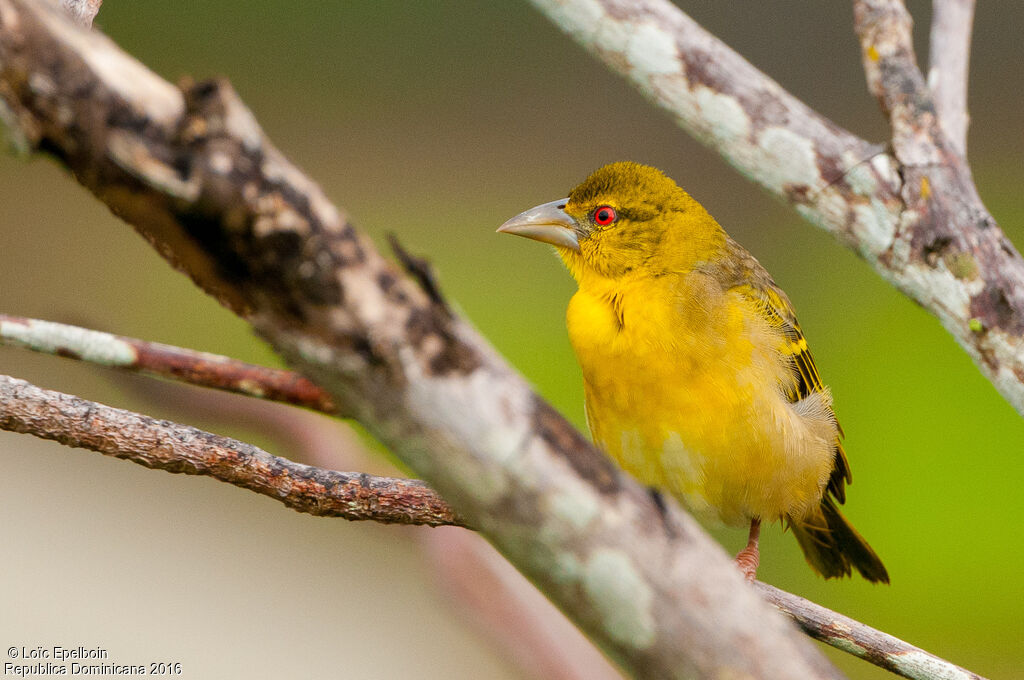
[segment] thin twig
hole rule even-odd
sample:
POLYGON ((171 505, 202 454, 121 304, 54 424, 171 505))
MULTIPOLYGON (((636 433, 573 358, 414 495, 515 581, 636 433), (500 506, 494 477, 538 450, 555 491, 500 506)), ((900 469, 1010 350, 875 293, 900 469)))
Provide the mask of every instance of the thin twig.
POLYGON ((0 314, 0 345, 14 346, 102 365, 168 378, 187 383, 305 407, 331 414, 337 414, 333 401, 327 393, 303 376, 294 372, 255 365, 227 357, 58 323, 0 314))
MULTIPOLYGON (((721 550, 672 505, 657 509, 644 490, 615 470, 495 355, 464 321, 443 315, 424 293, 391 268, 314 185, 271 146, 251 114, 225 82, 186 84, 182 92, 157 78, 94 33, 74 31, 38 2, 0 0, 0 18, 13 28, 0 34, 0 91, 27 141, 75 170, 75 176, 156 243, 163 254, 250 321, 289 359, 342 400, 413 468, 419 470, 582 627, 632 674, 655 677, 675 675, 748 675, 764 677, 834 677, 835 672, 745 587, 721 550), (53 87, 26 87, 44 81, 53 87)), ((667 48, 650 59, 639 53, 624 55, 652 83, 679 79, 692 101, 732 118, 709 133, 736 152, 749 152, 747 168, 769 167, 764 183, 822 221, 839 221, 850 238, 890 248, 901 209, 892 159, 860 166, 871 147, 808 110, 775 107, 785 93, 770 81, 753 97, 729 78, 759 73, 751 67, 730 72, 706 49, 698 59, 681 63, 678 43, 651 36, 659 25, 644 17, 612 34, 616 39, 637 28, 633 49, 667 48), (808 120, 819 138, 808 141, 796 126, 808 120), (853 182, 850 173, 859 166, 867 171, 853 182)), ((630 12, 633 5, 615 3, 614 12, 630 12)))
POLYGON ((71 395, 39 388, 25 381, 0 375, 0 428, 55 441, 71 447, 84 448, 168 472, 207 476, 268 496, 298 511, 319 516, 392 523, 436 526, 465 524, 443 500, 423 482, 333 471, 300 464, 270 454, 255 446, 190 427, 93 402, 71 395))
MULTIPOLYGON (((453 510, 422 481, 379 477, 360 473, 345 473, 299 464, 270 454, 254 446, 190 427, 107 406, 55 391, 46 390, 17 379, 0 375, 0 429, 28 434, 124 459, 153 469, 207 476, 268 496, 297 511, 318 516, 415 525, 466 527, 453 510)), ((903 676, 923 680, 981 678, 952 664, 864 624, 760 582, 755 586, 762 596, 794 620, 810 636, 903 676)))
POLYGON ((96 32, 77 30, 46 1, 0 0, 0 96, 29 147, 45 151, 151 241, 162 254, 249 322, 292 365, 324 389, 447 500, 630 674, 646 677, 746 675, 767 678, 834 678, 838 673, 811 643, 744 584, 721 547, 674 504, 659 510, 643 487, 622 473, 534 391, 464 319, 448 315, 409 278, 388 262, 316 185, 271 144, 253 115, 225 80, 171 86, 96 32))
POLYGON ((761 582, 755 582, 754 587, 767 600, 792 619, 810 636, 829 645, 858 657, 898 675, 915 680, 984 680, 981 676, 929 653, 888 634, 800 597, 761 582))
POLYGON ((933 0, 933 14, 930 36, 928 84, 933 96, 940 124, 950 143, 961 157, 965 157, 969 116, 967 102, 970 49, 975 4, 975 0, 933 0))

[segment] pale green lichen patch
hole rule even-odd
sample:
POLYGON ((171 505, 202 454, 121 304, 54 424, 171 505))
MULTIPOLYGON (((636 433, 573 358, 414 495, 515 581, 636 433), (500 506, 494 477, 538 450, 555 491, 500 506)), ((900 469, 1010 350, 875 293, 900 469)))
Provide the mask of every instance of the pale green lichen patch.
POLYGON ((984 327, 983 323, 980 319, 976 318, 971 318, 968 324, 971 331, 975 333, 979 333, 983 331, 984 327))
POLYGON ((537 440, 528 419, 509 415, 527 413, 530 393, 516 385, 509 385, 507 401, 493 398, 494 386, 493 375, 485 371, 475 371, 466 376, 458 375, 439 377, 425 374, 417 358, 409 351, 403 351, 402 355, 409 379, 405 395, 408 408, 430 432, 441 438, 428 448, 438 452, 448 449, 476 451, 488 459, 487 464, 446 465, 454 485, 472 496, 474 501, 483 505, 504 504, 514 484, 523 493, 536 489, 538 483, 536 469, 522 461, 531 455, 531 443, 537 440), (479 417, 468 419, 464 416, 468 412, 475 412, 479 417))
POLYGON ((844 178, 847 183, 853 192, 862 196, 872 196, 877 192, 878 185, 873 172, 868 164, 861 163, 853 166, 845 173, 844 178))
POLYGON ((682 68, 676 43, 672 36, 658 26, 646 23, 638 26, 633 30, 626 46, 625 55, 628 63, 637 76, 662 75, 680 73, 682 68))
POLYGON ((69 354, 89 362, 110 366, 123 366, 132 365, 137 359, 136 351, 127 343, 110 334, 52 322, 33 320, 26 323, 14 322, 0 322, 0 336, 5 344, 21 346, 37 351, 53 354, 69 354))
POLYGON ((578 582, 581 577, 582 566, 574 553, 566 551, 555 554, 554 563, 548 571, 552 580, 556 583, 563 584, 569 584, 578 582))
POLYGON ((624 645, 639 649, 645 649, 654 643, 656 636, 653 612, 653 591, 640 574, 633 559, 622 551, 599 547, 584 564, 583 585, 590 602, 601 618, 605 630, 609 637, 624 645))
POLYGON ((868 204, 860 204, 853 207, 853 219, 850 228, 860 244, 862 252, 867 252, 876 257, 885 252, 892 246, 896 236, 896 222, 884 203, 873 198, 868 204))
POLYGON ((828 644, 838 649, 860 658, 864 658, 867 653, 866 648, 847 638, 838 636, 834 636, 824 641, 828 644))
POLYGON ((962 280, 975 278, 978 273, 978 265, 973 255, 969 252, 955 252, 944 255, 943 260, 951 273, 958 279, 962 280))
POLYGON ((889 659, 898 673, 906 677, 935 678, 942 678, 946 680, 972 680, 979 677, 963 669, 954 667, 948 663, 940 660, 921 650, 915 650, 891 655, 889 659))
POLYGON ((601 3, 594 0, 590 0, 578 2, 560 2, 556 0, 533 0, 552 20, 558 26, 575 37, 582 42, 588 42, 585 35, 581 35, 580 27, 592 27, 600 24, 605 18, 605 11, 601 3))
POLYGON ((764 171, 759 177, 763 185, 784 196, 788 186, 803 185, 809 187, 817 187, 823 183, 816 162, 816 154, 813 142, 809 139, 783 127, 773 126, 765 129, 757 139, 758 164, 764 171))
MULTIPOLYGON (((593 31, 587 38, 594 48, 604 52, 622 55, 624 59, 629 44, 631 36, 631 25, 612 20, 607 17, 602 17, 594 26, 593 31)), ((618 60, 624 64, 629 65, 621 59, 618 60)))
POLYGON ((599 505, 591 489, 582 489, 578 492, 573 492, 569 490, 559 490, 553 493, 548 502, 549 517, 554 521, 564 525, 573 532, 578 532, 584 529, 593 520, 600 510, 599 505))
POLYGON ((705 120, 709 121, 708 132, 721 144, 732 144, 736 142, 746 140, 750 133, 751 127, 751 120, 743 107, 735 97, 717 92, 702 85, 697 85, 693 90, 693 99, 696 106, 705 120))

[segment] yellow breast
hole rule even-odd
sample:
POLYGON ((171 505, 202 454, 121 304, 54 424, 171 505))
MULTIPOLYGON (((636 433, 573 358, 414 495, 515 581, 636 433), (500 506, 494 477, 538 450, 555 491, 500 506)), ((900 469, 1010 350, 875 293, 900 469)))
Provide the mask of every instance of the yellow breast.
POLYGON ((621 281, 583 280, 567 312, 569 334, 584 374, 588 421, 596 443, 643 483, 667 490, 698 513, 738 525, 756 516, 769 520, 789 515, 798 517, 818 502, 832 466, 835 426, 827 415, 827 392, 815 398, 822 403, 793 407, 784 396, 779 385, 786 367, 778 350, 783 340, 738 295, 722 290, 713 280, 694 273, 621 281), (680 302, 701 299, 701 306, 680 302))

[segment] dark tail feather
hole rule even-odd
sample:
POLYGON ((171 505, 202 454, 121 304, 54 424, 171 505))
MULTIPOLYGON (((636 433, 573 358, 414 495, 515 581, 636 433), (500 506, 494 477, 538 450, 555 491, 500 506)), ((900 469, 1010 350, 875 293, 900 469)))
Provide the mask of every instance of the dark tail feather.
POLYGON ((790 519, 790 525, 809 564, 819 573, 826 578, 850 576, 852 566, 865 578, 872 582, 889 583, 889 576, 882 562, 869 545, 841 514, 833 498, 826 493, 817 511, 800 521, 790 519))

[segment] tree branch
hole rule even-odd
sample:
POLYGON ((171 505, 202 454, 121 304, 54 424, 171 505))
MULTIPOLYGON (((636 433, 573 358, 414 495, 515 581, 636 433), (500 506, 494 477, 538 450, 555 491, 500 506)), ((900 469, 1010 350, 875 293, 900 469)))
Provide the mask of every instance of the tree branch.
POLYGON ((969 121, 967 101, 971 37, 975 4, 975 0, 934 0, 930 38, 928 83, 934 100, 939 122, 949 141, 960 157, 966 157, 967 132, 969 121))
POLYGON ((14 346, 111 367, 172 379, 198 386, 224 390, 249 396, 301 406, 339 416, 329 395, 303 376, 293 372, 254 365, 227 357, 58 323, 0 314, 0 345, 14 346))
POLYGON ((293 365, 329 392, 338 407, 355 416, 444 497, 630 674, 646 677, 749 675, 762 678, 837 677, 820 653, 742 582, 728 555, 674 504, 662 512, 639 485, 624 476, 533 392, 463 320, 451 316, 378 254, 319 190, 271 145, 251 114, 224 81, 171 86, 128 57, 103 36, 75 28, 49 4, 27 0, 0 0, 0 95, 30 148, 47 150, 120 216, 135 225, 168 259, 245 318, 293 365))
POLYGON ((797 596, 760 582, 755 582, 754 587, 763 597, 796 622, 805 633, 824 643, 858 657, 900 676, 917 680, 984 680, 980 676, 885 633, 872 628, 862 623, 797 596))
MULTIPOLYGON (((299 512, 320 516, 391 523, 436 526, 465 526, 452 509, 423 482, 341 472, 295 463, 239 441, 42 388, 7 376, 0 376, 0 429, 24 433, 120 458, 151 468, 176 473, 203 475, 270 497, 299 512)), ((873 628, 777 588, 759 582, 754 585, 761 595, 812 637, 909 679, 928 680, 939 678, 977 678, 981 677, 873 628)))
POLYGON ((296 463, 270 454, 254 446, 190 427, 99 404, 71 395, 45 390, 18 379, 0 375, 0 428, 59 442, 70 447, 84 448, 168 472, 208 476, 272 498, 297 511, 319 516, 392 523, 436 526, 465 524, 424 482, 333 471, 296 463))
MULTIPOLYGON (((936 316, 1016 410, 1024 415, 1024 261, 983 206, 963 159, 942 140, 922 77, 913 72, 913 53, 903 38, 875 43, 862 30, 869 78, 888 111, 894 111, 894 154, 863 140, 817 114, 666 0, 639 0, 627 4, 611 0, 532 0, 535 5, 585 48, 634 84, 645 96, 669 112, 681 126, 744 173, 860 254, 887 280, 936 316), (883 65, 892 85, 903 75, 912 95, 902 98, 889 89, 881 90, 883 65), (935 146, 921 136, 935 138, 935 146)), ((858 3, 861 29, 872 31, 868 23, 884 19, 888 28, 903 34, 901 5, 878 1, 858 3)))
POLYGON ((888 115, 892 129, 892 142, 896 156, 903 165, 918 166, 938 165, 944 161, 939 147, 943 142, 930 92, 918 67, 913 47, 912 18, 901 0, 854 0, 854 27, 861 43, 863 62, 869 89, 878 100, 883 111, 888 115))

